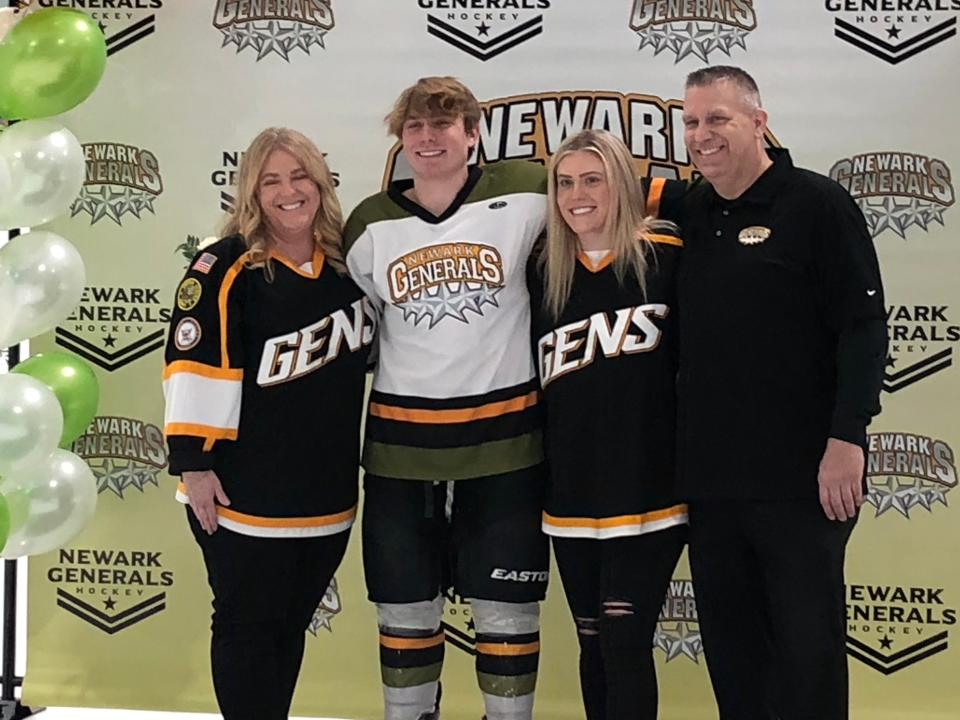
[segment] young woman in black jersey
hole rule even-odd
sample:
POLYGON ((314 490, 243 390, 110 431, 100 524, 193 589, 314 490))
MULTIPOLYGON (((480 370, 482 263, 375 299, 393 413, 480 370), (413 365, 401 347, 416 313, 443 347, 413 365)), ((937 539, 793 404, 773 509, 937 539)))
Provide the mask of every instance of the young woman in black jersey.
POLYGON ((628 149, 609 132, 588 130, 566 139, 550 162, 547 240, 530 273, 534 338, 546 416, 545 440, 550 480, 542 530, 551 536, 564 590, 575 621, 580 647, 580 675, 587 720, 644 720, 657 718, 658 697, 652 640, 668 583, 685 541, 686 509, 674 495, 675 378, 677 365, 675 272, 683 246, 671 223, 654 219, 655 207, 673 191, 661 179, 650 182, 648 204, 628 149))

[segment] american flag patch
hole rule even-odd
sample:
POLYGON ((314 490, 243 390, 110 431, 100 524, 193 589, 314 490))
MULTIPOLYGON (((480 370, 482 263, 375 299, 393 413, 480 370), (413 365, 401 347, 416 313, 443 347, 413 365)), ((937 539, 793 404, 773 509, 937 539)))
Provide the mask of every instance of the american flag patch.
POLYGON ((215 255, 205 252, 193 263, 192 269, 202 273, 207 274, 218 259, 215 255))

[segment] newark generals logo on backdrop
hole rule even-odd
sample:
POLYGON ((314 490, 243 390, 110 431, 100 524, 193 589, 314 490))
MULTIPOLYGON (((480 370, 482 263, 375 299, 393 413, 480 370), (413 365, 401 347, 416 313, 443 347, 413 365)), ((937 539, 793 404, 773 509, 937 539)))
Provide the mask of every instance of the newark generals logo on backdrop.
POLYGON ((106 39, 107 55, 110 56, 152 35, 156 30, 156 12, 164 7, 163 0, 34 0, 34 4, 41 8, 58 7, 71 7, 85 12, 97 22, 106 39))
POLYGON ((688 579, 673 579, 670 583, 654 635, 654 647, 663 651, 667 663, 681 656, 698 663, 703 651, 696 604, 692 581, 688 579))
POLYGON ((943 214, 955 201, 950 169, 943 160, 908 152, 897 151, 893 152, 871 152, 836 161, 830 171, 830 176, 845 188, 857 202, 863 212, 872 236, 877 237, 886 230, 906 240, 908 230, 915 226, 926 232, 934 222, 944 225, 943 214))
POLYGON ((222 35, 222 48, 233 44, 238 54, 250 47, 255 54, 257 63, 273 53, 289 63, 291 54, 298 52, 310 55, 313 47, 325 48, 324 37, 335 25, 331 0, 216 0, 213 21, 213 25, 222 35))
POLYGON ((56 602, 60 608, 108 635, 112 635, 142 622, 166 609, 166 593, 174 584, 174 572, 164 565, 162 552, 141 549, 95 548, 73 548, 58 550, 58 561, 47 571, 47 580, 55 590, 56 602))
POLYGON ((470 655, 476 655, 476 630, 471 607, 468 601, 455 590, 451 588, 445 592, 445 601, 444 612, 441 626, 444 631, 446 642, 470 655))
POLYGON ((905 389, 952 366, 954 345, 960 341, 960 325, 951 322, 951 310, 949 305, 896 305, 887 307, 887 322, 889 343, 883 382, 883 390, 892 393, 905 389))
POLYGON ((84 434, 73 442, 72 451, 86 461, 97 479, 98 493, 110 492, 122 500, 129 489, 143 493, 147 485, 159 487, 159 474, 167 467, 168 455, 162 429, 156 425, 139 419, 115 416, 96 416, 84 434))
MULTIPOLYGON (((683 138, 682 101, 665 100, 653 95, 620 93, 611 91, 559 91, 497 98, 481 103, 482 112, 479 127, 479 143, 472 160, 482 164, 507 159, 525 159, 545 163, 567 136, 587 128, 605 129, 623 139, 635 159, 638 175, 688 180, 694 177, 696 171, 687 153, 683 138)), ((398 143, 390 150, 384 176, 384 189, 391 180, 409 178, 411 174, 398 143)), ((766 142, 779 147, 777 139, 768 131, 766 142)))
POLYGON ((333 618, 341 612, 342 608, 337 579, 333 577, 320 603, 316 609, 308 627, 308 631, 315 637, 318 637, 320 629, 324 629, 331 633, 333 632, 332 622, 333 618))
POLYGON ((427 10, 427 32, 469 55, 485 62, 543 33, 544 19, 543 11, 551 9, 550 0, 417 0, 418 7, 427 10))
POLYGON ((847 619, 847 635, 846 646, 848 655, 884 675, 890 675, 947 650, 950 631, 957 622, 957 611, 943 587, 882 585, 876 584, 850 584, 846 587, 847 619))
POLYGON ((107 371, 114 371, 132 363, 162 348, 164 344, 164 332, 170 321, 171 311, 168 303, 160 300, 160 289, 145 287, 89 286, 84 289, 79 305, 56 329, 56 343, 107 371))
POLYGON ((132 215, 139 220, 145 211, 155 215, 154 203, 164 190, 157 157, 151 150, 110 142, 83 143, 86 160, 86 177, 79 196, 71 207, 71 218, 83 212, 90 216, 92 226, 106 217, 120 226, 125 215, 132 215))
MULTIPOLYGON (((239 163, 243 156, 243 151, 235 150, 221 150, 219 163, 210 175, 210 181, 214 188, 219 191, 219 209, 224 212, 234 212, 236 200, 236 187, 238 176, 239 163)), ((340 182, 340 173, 330 168, 334 186, 339 188, 340 182)), ((324 158, 327 158, 327 153, 323 153, 324 158)))
POLYGON ((868 487, 867 502, 875 508, 875 517, 893 512, 907 519, 911 518, 911 511, 923 510, 931 514, 938 506, 947 507, 947 494, 958 484, 954 450, 941 439, 904 432, 881 432, 868 435, 867 479, 868 487))
POLYGON ((675 64, 691 56, 702 62, 709 62, 709 54, 719 52, 731 57, 731 50, 737 47, 746 51, 746 36, 757 27, 754 3, 750 0, 634 0, 630 24, 631 29, 640 37, 639 51, 651 47, 655 56, 665 52, 673 55, 675 64))
POLYGON ((960 14, 960 0, 825 0, 825 8, 834 18, 834 33, 836 37, 888 63, 896 65, 957 36, 957 19, 960 14))

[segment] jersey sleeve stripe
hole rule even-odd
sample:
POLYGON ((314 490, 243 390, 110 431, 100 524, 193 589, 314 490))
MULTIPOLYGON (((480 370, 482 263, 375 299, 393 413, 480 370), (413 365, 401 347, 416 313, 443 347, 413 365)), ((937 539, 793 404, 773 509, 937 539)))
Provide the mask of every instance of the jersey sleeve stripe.
MULTIPOLYGON (((165 427, 178 426, 197 426, 231 431, 235 433, 238 429, 242 396, 242 382, 236 380, 214 379, 191 373, 182 372, 173 375, 163 382, 163 387, 165 398, 165 427)), ((207 432, 198 434, 202 437, 211 437, 207 432)), ((196 433, 183 433, 191 435, 196 433)))
POLYGON ((230 367, 228 344, 228 301, 230 290, 239 273, 243 270, 249 256, 245 253, 237 259, 225 274, 218 294, 218 305, 220 320, 221 367, 226 368, 230 367))
POLYGON ((243 370, 232 368, 220 368, 193 361, 179 360, 166 365, 163 374, 163 379, 167 380, 174 375, 181 373, 187 373, 211 379, 222 380, 242 381, 243 377, 243 370))
MULTIPOLYGON (((164 432, 167 437, 175 435, 205 438, 209 440, 235 440, 238 433, 236 429, 214 427, 206 425, 193 423, 169 423, 165 425, 164 432)), ((205 451, 209 448, 204 447, 205 451)))
POLYGON ((650 242, 671 245, 679 247, 683 247, 683 240, 679 237, 671 235, 661 234, 647 234, 646 239, 650 242))
POLYGON ((647 214, 655 217, 659 217, 661 199, 666 182, 666 178, 654 178, 651 179, 647 197, 646 208, 647 214))
POLYGON ((371 402, 369 406, 370 415, 384 419, 423 424, 452 424, 469 422, 497 417, 521 411, 537 404, 539 395, 535 390, 523 396, 504 401, 490 403, 477 407, 466 409, 428 410, 406 408, 371 402))

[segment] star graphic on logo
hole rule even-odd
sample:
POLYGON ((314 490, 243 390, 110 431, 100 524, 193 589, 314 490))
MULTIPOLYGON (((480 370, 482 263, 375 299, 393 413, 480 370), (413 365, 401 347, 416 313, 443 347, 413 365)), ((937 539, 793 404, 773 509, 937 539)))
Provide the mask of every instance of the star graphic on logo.
POLYGON ((292 27, 286 26, 273 20, 271 20, 261 27, 253 26, 256 30, 260 31, 262 40, 257 58, 257 61, 261 60, 272 52, 277 54, 284 60, 289 62, 288 48, 286 43, 287 37, 292 31, 292 27))
POLYGON ((896 359, 892 355, 888 354, 885 361, 885 367, 890 368, 894 367, 896 363, 896 359))
POLYGON ((949 489, 935 482, 929 482, 919 479, 912 482, 904 482, 894 476, 887 476, 885 481, 871 480, 868 494, 866 500, 876 508, 875 517, 879 517, 893 508, 905 518, 910 519, 910 510, 919 506, 929 512, 933 512, 933 506, 938 503, 948 507, 946 496, 949 489))
POLYGON ((893 641, 889 636, 885 634, 883 638, 878 641, 882 649, 891 649, 893 641))
POLYGON ((481 24, 476 27, 479 36, 488 36, 490 27, 485 24, 486 23, 481 22, 481 24))
POLYGON ((721 23, 711 23, 688 22, 684 23, 665 23, 661 25, 653 25, 637 32, 641 40, 638 50, 649 46, 653 47, 655 56, 666 50, 675 54, 675 64, 692 55, 703 62, 709 62, 710 53, 718 50, 729 56, 731 48, 738 46, 746 50, 745 38, 749 32, 738 27, 721 23))
POLYGON ((233 43, 238 54, 249 46, 257 51, 257 62, 271 54, 276 54, 286 62, 290 61, 290 52, 296 48, 309 56, 311 47, 315 45, 325 48, 324 37, 327 31, 306 23, 271 20, 261 24, 252 22, 236 23, 220 30, 223 35, 222 48, 233 43))
POLYGON ((109 598, 103 602, 107 610, 111 610, 115 609, 116 603, 115 599, 109 598))
POLYGON ((425 318, 430 318, 428 329, 433 329, 443 318, 450 317, 464 323, 470 323, 466 313, 471 312, 483 316, 483 305, 499 306, 496 296, 503 287, 493 287, 481 283, 477 289, 471 289, 466 282, 459 282, 459 288, 455 290, 450 287, 450 283, 442 283, 434 295, 425 290, 420 293, 419 297, 411 297, 399 304, 405 320, 412 318, 415 325, 425 318))
POLYGON ((71 207, 71 218, 84 211, 91 216, 91 225, 95 224, 105 217, 110 219, 118 225, 122 225, 122 217, 129 213, 139 218, 141 211, 148 210, 155 215, 153 204, 156 200, 156 196, 148 192, 126 187, 121 190, 116 189, 112 186, 102 184, 97 186, 95 190, 90 186, 83 186, 80 194, 71 207))
POLYGON ((116 338, 111 335, 113 334, 109 334, 102 339, 104 347, 111 348, 115 347, 116 342, 116 338))
POLYGON ((683 622, 678 622, 671 628, 665 622, 658 625, 654 635, 654 647, 663 650, 666 655, 666 661, 669 662, 681 656, 685 656, 697 663, 702 652, 702 642, 699 630, 690 628, 688 624, 683 622))
POLYGON ((899 39, 899 34, 900 36, 901 29, 895 26, 896 25, 892 25, 886 30, 888 34, 888 39, 899 39))
POLYGON ((146 483, 159 487, 159 481, 157 477, 160 469, 140 465, 131 459, 122 464, 118 458, 103 458, 98 461, 91 458, 86 461, 94 472, 98 482, 97 488, 98 494, 107 491, 113 492, 117 497, 123 499, 125 490, 131 487, 143 492, 146 483))
POLYGON ((906 240, 906 233, 911 227, 916 226, 927 232, 930 223, 935 221, 944 226, 943 213, 946 208, 934 202, 923 201, 916 198, 900 198, 902 202, 895 196, 886 196, 878 203, 872 202, 867 198, 858 199, 858 203, 863 213, 872 237, 876 237, 884 231, 889 230, 901 238, 906 240))

